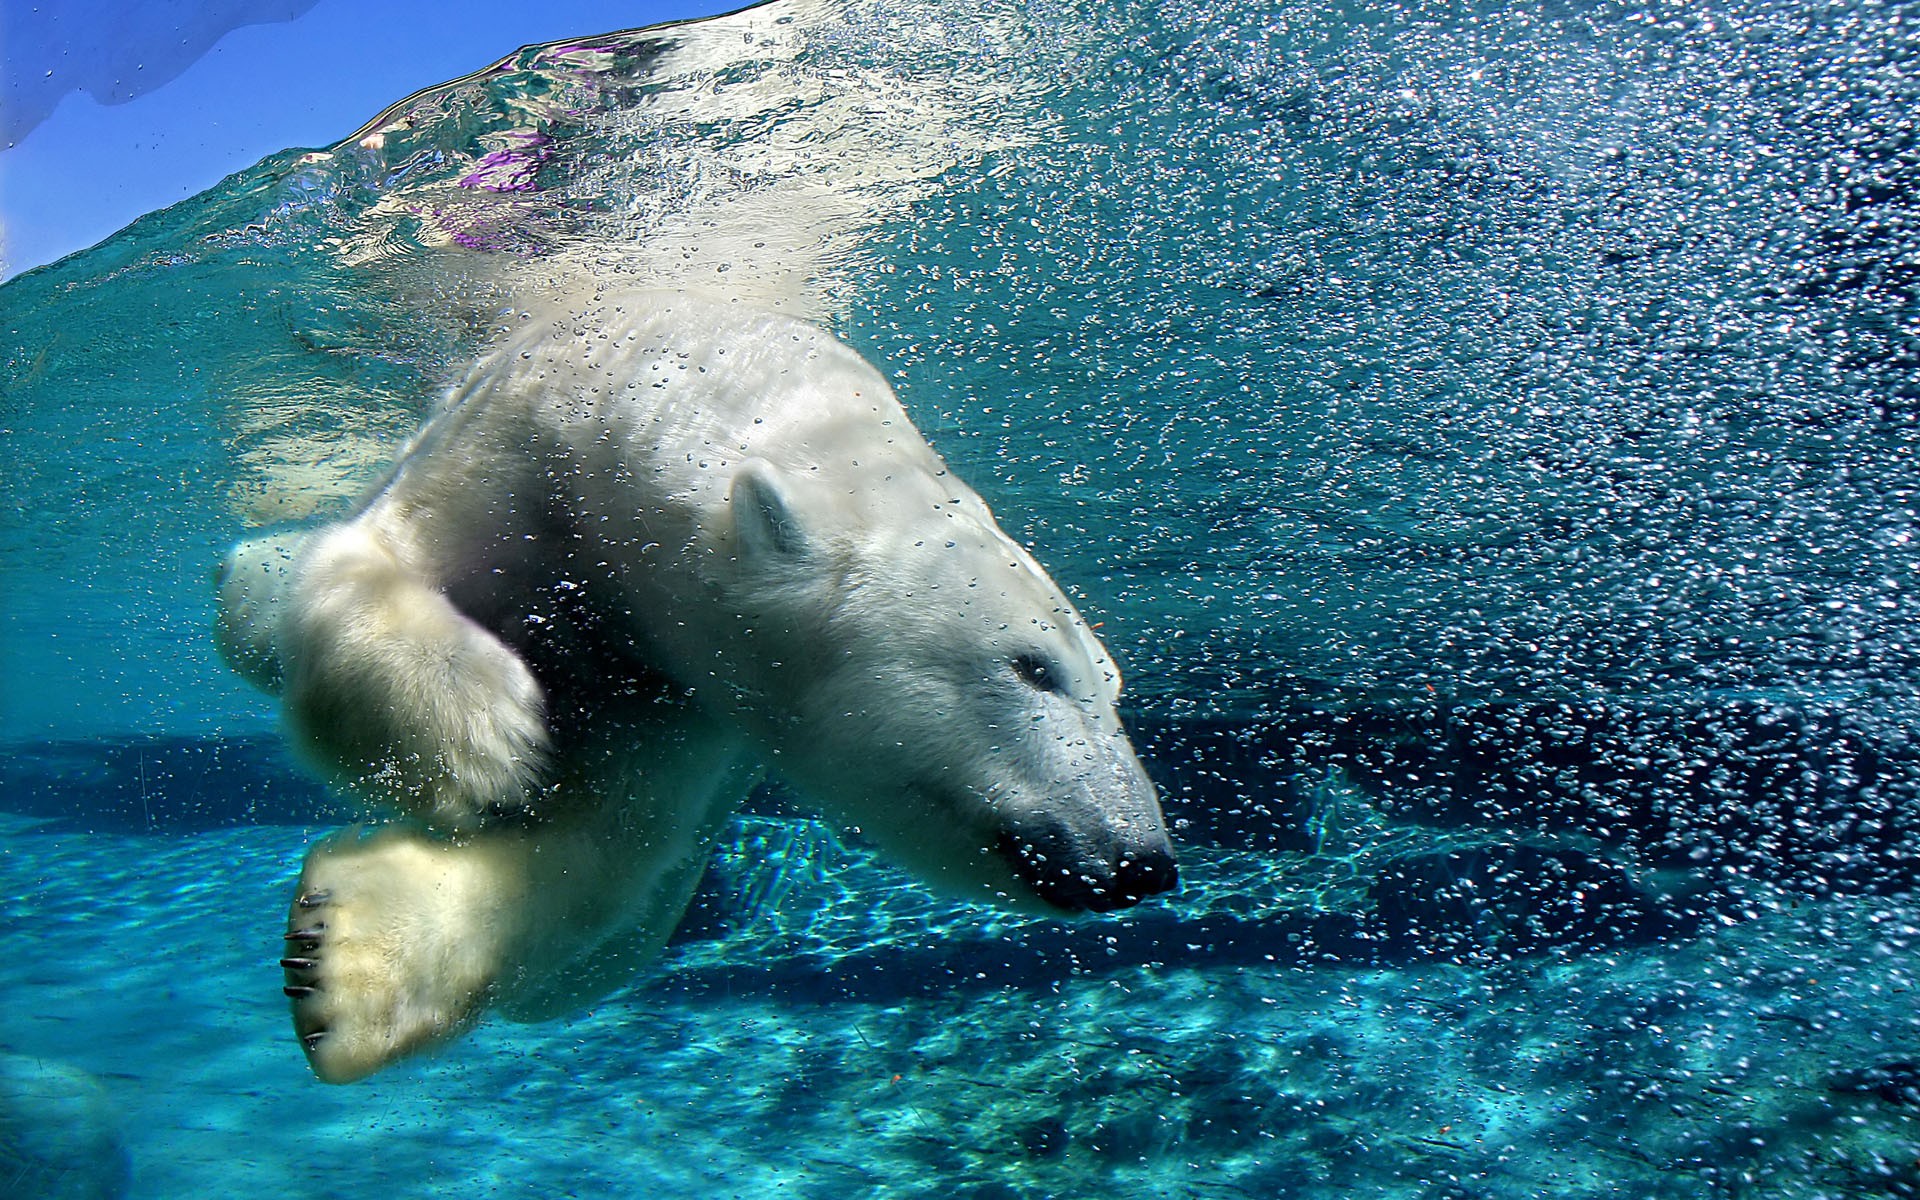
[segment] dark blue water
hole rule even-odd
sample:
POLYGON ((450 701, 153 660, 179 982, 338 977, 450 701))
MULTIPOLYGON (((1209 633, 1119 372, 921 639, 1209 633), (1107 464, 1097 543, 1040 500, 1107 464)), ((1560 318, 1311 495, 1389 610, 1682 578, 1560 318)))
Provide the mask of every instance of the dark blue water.
POLYGON ((1174 5, 773 5, 712 23, 548 46, 403 102, 333 148, 289 151, 83 254, 0 287, 0 474, 2 891, 0 1174, 30 1195, 111 1194, 123 1154, 130 1194, 580 1194, 1480 1196, 1908 1196, 1920 1191, 1913 891, 1920 847, 1920 598, 1920 9, 1899 4, 1174 5), (938 901, 763 793, 717 857, 692 916, 660 968, 585 1018, 532 1028, 489 1025, 444 1054, 344 1090, 312 1083, 287 1032, 273 943, 303 846, 352 812, 305 780, 278 747, 271 707, 223 671, 208 640, 211 564, 244 528, 335 513, 388 462, 450 372, 487 342, 502 305, 588 275, 716 289, 827 322, 885 370, 928 437, 1079 599, 1128 673, 1129 720, 1182 838, 1184 889, 1167 903, 1072 927, 1014 920, 938 901))

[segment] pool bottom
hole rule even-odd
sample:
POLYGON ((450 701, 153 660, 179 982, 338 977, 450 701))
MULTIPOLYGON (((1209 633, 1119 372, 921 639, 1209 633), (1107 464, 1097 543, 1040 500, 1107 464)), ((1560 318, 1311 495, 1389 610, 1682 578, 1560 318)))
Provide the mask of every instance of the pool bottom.
POLYGON ((90 1074, 104 1091, 130 1162, 132 1197, 594 1196, 1055 1197, 1125 1194, 1317 1197, 1860 1196, 1920 1194, 1920 1108, 1896 1082, 1920 1046, 1912 989, 1920 905, 1885 897, 1780 904, 1702 936, 1636 948, 1398 967, 1210 953, 1205 942, 1172 946, 1162 959, 1041 952, 1053 938, 1100 946, 1099 928, 1035 926, 932 903, 863 858, 775 821, 748 821, 735 846, 791 861, 775 873, 717 877, 744 890, 729 920, 679 944, 635 987, 578 1018, 530 1028, 492 1021, 452 1048, 344 1089, 313 1082, 292 1042, 273 960, 286 889, 313 829, 267 826, 163 837, 85 834, 0 817, 7 954, 0 956, 0 1048, 59 1072, 90 1074), (858 987, 829 987, 834 962, 817 948, 867 936, 858 987), (939 961, 973 968, 929 977, 922 939, 957 943, 939 961), (992 968, 1000 946, 1025 966, 1000 979, 992 968))

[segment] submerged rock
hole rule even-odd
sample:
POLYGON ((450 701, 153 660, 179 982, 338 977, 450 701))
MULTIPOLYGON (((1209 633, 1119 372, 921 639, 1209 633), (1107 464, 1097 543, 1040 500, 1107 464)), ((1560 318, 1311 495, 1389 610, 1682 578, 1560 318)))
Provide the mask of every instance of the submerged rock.
POLYGON ((115 1200, 128 1192, 130 1164, 110 1098, 98 1080, 74 1067, 30 1057, 0 1053, 0 1175, 12 1200, 115 1200))
POLYGON ((1920 1064, 1908 1061, 1894 1061, 1842 1072, 1830 1082, 1830 1090, 1842 1093, 1871 1094, 1890 1104, 1920 1105, 1920 1064))

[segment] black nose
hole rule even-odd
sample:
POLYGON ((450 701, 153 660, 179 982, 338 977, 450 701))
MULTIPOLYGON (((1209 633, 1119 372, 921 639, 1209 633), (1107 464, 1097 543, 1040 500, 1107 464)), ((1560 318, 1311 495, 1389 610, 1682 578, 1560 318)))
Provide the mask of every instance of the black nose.
POLYGON ((1006 831, 999 837, 997 849, 1019 879, 1045 903, 1067 912, 1107 912, 1133 906, 1146 898, 1172 890, 1177 884, 1177 867, 1171 844, 1159 833, 1098 852, 1086 848, 1063 827, 1006 831))
POLYGON ((1133 904, 1148 897, 1172 891, 1178 883, 1178 870, 1171 844, 1149 849, 1121 858, 1116 865, 1112 886, 1113 893, 1122 898, 1119 908, 1133 904))

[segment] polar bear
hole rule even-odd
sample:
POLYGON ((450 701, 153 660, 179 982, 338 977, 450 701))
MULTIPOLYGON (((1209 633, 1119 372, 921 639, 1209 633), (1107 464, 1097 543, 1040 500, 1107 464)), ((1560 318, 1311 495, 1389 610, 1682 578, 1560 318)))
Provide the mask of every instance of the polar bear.
POLYGON ((921 438, 880 373, 827 332, 781 315, 681 293, 652 291, 519 316, 515 330, 458 384, 366 502, 344 521, 314 530, 262 533, 235 546, 220 568, 217 644, 235 670, 280 698, 291 741, 329 781, 394 814, 391 824, 340 832, 311 848, 295 893, 282 961, 296 1032, 319 1078, 346 1082, 461 1032, 488 1010, 527 1021, 566 1014, 619 986, 659 948, 682 914, 718 830, 763 769, 777 773, 834 820, 945 891, 1058 913, 1114 910, 1173 887, 1177 870, 1159 804, 1116 713, 1120 673, 1069 599, 921 438))

